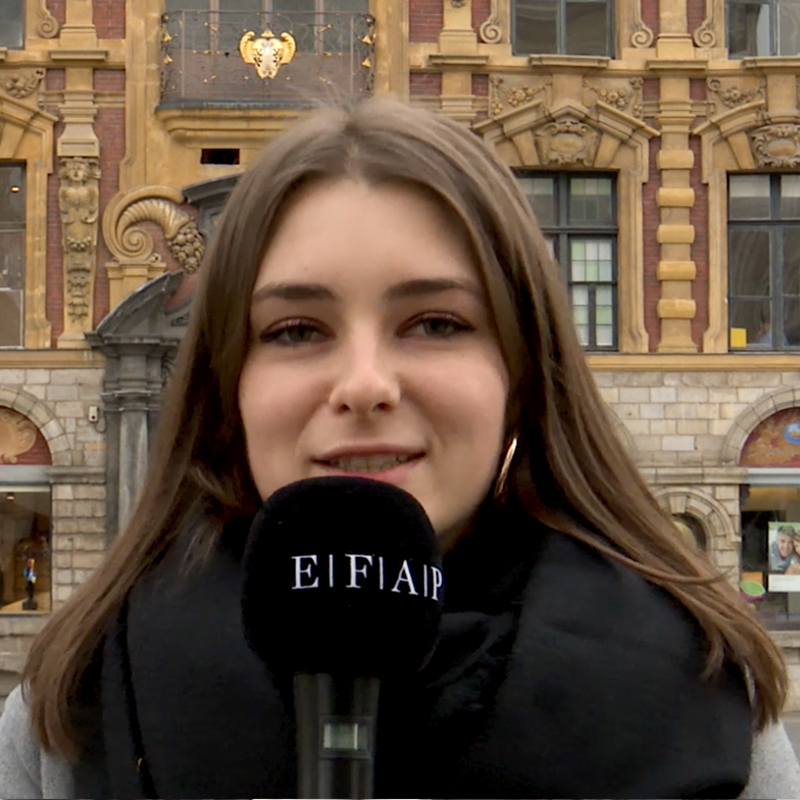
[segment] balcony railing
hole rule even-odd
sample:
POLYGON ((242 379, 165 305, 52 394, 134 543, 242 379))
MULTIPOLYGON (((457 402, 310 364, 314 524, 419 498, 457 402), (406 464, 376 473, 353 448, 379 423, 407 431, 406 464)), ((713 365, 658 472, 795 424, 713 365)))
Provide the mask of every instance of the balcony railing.
POLYGON ((374 77, 374 18, 369 14, 345 12, 319 12, 257 13, 217 11, 177 11, 162 16, 162 72, 161 105, 218 104, 285 106, 309 105, 317 102, 348 99, 372 93, 374 77), (291 60, 279 65, 273 77, 260 77, 254 63, 248 63, 240 52, 239 41, 248 32, 254 33, 250 38, 269 61, 273 50, 280 52, 289 35, 295 44, 291 60))

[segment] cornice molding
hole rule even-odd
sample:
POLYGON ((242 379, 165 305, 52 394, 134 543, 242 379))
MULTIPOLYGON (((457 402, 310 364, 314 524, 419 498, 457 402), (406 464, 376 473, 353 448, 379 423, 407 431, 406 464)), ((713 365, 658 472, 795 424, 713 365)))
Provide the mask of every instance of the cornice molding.
POLYGON ((30 349, 6 350, 2 349, 0 353, 0 369, 71 369, 96 368, 101 369, 105 367, 105 357, 100 353, 92 350, 82 349, 40 349, 36 350, 30 349))
POLYGON ((800 381, 800 354, 778 353, 678 354, 662 353, 640 354, 606 353, 587 353, 587 362, 592 370, 601 371, 668 371, 672 372, 689 371, 707 371, 711 372, 726 371, 772 371, 776 372, 797 371, 800 381))

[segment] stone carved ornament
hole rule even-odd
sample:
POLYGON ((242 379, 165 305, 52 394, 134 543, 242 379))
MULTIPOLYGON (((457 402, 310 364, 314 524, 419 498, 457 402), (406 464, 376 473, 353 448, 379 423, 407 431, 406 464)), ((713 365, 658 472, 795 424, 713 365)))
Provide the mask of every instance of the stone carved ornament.
POLYGON ((546 124, 540 129, 536 138, 536 146, 542 164, 566 165, 581 164, 588 167, 593 166, 600 136, 597 130, 581 121, 567 118, 546 124))
POLYGON ((764 126, 750 133, 751 146, 758 166, 762 167, 779 168, 800 168, 800 124, 778 124, 764 126))
POLYGON ((27 418, 15 411, 7 408, 0 408, 0 464, 17 464, 18 457, 29 451, 33 446, 37 437, 37 429, 27 418))
POLYGON ((191 216, 176 205, 184 201, 179 191, 170 187, 145 187, 112 201, 106 209, 103 220, 103 231, 104 239, 116 262, 150 264, 164 266, 160 255, 156 252, 153 239, 149 232, 136 225, 145 221, 154 222, 162 228, 171 254, 187 273, 196 272, 203 257, 205 246, 203 237, 191 216))
POLYGON ((59 31, 59 24, 47 7, 47 0, 39 0, 38 16, 38 20, 36 28, 36 32, 43 38, 55 38, 59 31))
POLYGON ((137 222, 148 221, 155 222, 163 229, 170 252, 183 269, 188 273, 193 273, 198 269, 204 253, 204 243, 202 235, 189 215, 165 199, 159 198, 147 198, 129 206, 120 218, 120 226, 124 229, 123 240, 133 243, 143 231, 133 227, 137 222))
POLYGON ((82 157, 61 158, 59 172, 60 184, 58 199, 62 222, 62 240, 65 274, 67 314, 74 323, 87 323, 91 307, 91 291, 97 241, 99 206, 99 187, 100 169, 98 159, 82 157))
POLYGON ((499 43, 503 37, 503 32, 500 23, 500 17, 498 4, 498 0, 491 0, 490 12, 488 18, 479 26, 479 37, 481 42, 492 44, 499 43))
POLYGON ((23 99, 36 91, 45 75, 45 70, 40 67, 32 71, 25 72, 15 75, 6 75, 0 78, 0 84, 5 92, 17 99, 23 99))
POLYGON ((509 107, 515 109, 535 101, 540 94, 547 93, 552 85, 553 80, 552 76, 547 76, 539 86, 526 83, 522 85, 509 85, 504 77, 493 74, 490 78, 490 112, 493 117, 499 116, 509 107))
POLYGON ((599 86, 592 83, 585 78, 582 84, 596 94, 598 98, 608 105, 616 108, 620 111, 625 111, 630 105, 630 114, 640 120, 643 116, 642 91, 643 81, 641 77, 629 78, 626 85, 599 86))
POLYGON ((716 40, 714 12, 714 0, 706 0, 705 17, 701 24, 695 29, 692 35, 694 43, 697 47, 712 47, 716 45, 716 40))
MULTIPOLYGON (((708 78, 706 82, 709 94, 717 98, 725 108, 731 109, 749 102, 759 96, 764 98, 766 83, 764 79, 760 79, 754 88, 747 89, 729 82, 724 84, 719 78, 708 78)), ((717 111, 717 103, 711 98, 709 104, 709 114, 714 115, 717 111)))
POLYGON ((647 48, 652 45, 655 37, 653 31, 645 23, 641 14, 641 4, 640 0, 635 0, 633 5, 634 9, 634 24, 635 30, 631 36, 631 45, 635 48, 647 48))

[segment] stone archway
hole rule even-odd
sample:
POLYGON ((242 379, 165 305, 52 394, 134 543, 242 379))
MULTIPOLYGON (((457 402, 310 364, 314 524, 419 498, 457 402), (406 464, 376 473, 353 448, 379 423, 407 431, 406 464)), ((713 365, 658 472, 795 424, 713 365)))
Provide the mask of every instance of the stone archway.
POLYGON ((67 467, 72 466, 72 453, 67 434, 59 421, 39 399, 23 390, 0 387, 0 405, 8 407, 21 414, 31 421, 41 433, 47 443, 51 456, 53 466, 67 467))
POLYGON ((737 416, 723 442, 720 455, 722 465, 738 465, 743 448, 749 436, 759 424, 779 411, 800 406, 800 389, 782 388, 769 393, 765 394, 737 416))
POLYGON ((671 515, 688 514, 697 520, 703 528, 710 553, 731 550, 738 545, 739 537, 732 519, 722 504, 709 494, 695 487, 677 486, 654 490, 654 495, 664 511, 671 515))

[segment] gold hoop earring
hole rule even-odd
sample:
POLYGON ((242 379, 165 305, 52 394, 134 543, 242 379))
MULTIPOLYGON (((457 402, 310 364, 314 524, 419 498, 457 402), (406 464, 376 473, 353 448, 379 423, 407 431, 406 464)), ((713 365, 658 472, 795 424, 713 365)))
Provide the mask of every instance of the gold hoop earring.
POLYGON ((505 454, 501 468, 496 481, 493 496, 497 500, 504 492, 511 465, 518 446, 518 437, 514 436, 509 445, 505 454))

